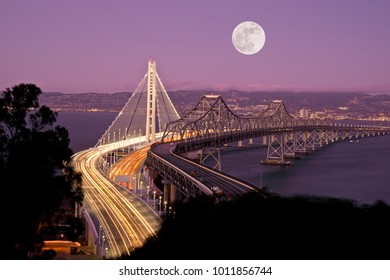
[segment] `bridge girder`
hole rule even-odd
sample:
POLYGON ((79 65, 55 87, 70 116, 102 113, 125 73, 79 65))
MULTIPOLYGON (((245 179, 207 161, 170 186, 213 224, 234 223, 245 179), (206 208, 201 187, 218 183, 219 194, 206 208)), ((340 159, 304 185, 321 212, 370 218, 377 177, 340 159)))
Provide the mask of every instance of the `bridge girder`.
POLYGON ((175 166, 156 156, 149 150, 145 165, 161 174, 165 180, 173 184, 186 198, 195 197, 202 194, 211 194, 211 191, 204 185, 199 181, 194 178, 188 174, 175 167, 175 166))
MULTIPOLYGON (((335 124, 328 121, 295 119, 289 114, 283 102, 279 100, 274 100, 260 116, 239 116, 231 111, 220 96, 206 95, 200 101, 186 116, 167 125, 162 138, 162 142, 177 141, 173 153, 182 154, 207 149, 211 147, 220 147, 228 143, 264 136, 271 135, 280 140, 279 147, 274 143, 275 147, 273 154, 283 159, 285 150, 290 157, 297 152, 305 152, 309 149, 314 150, 316 146, 320 146, 341 138, 363 135, 372 135, 382 133, 389 133, 390 127, 347 125, 335 124), (286 142, 286 147, 280 146, 286 142)), ((181 172, 179 168, 172 166, 149 153, 146 164, 150 166, 179 188, 181 192, 188 196, 195 196, 205 191, 204 186, 188 174, 181 172)))
POLYGON ((186 139, 207 138, 212 136, 216 136, 239 131, 245 131, 259 129, 279 127, 292 127, 296 122, 292 116, 288 112, 283 102, 279 100, 271 102, 267 109, 261 115, 249 117, 237 115, 229 108, 221 97, 216 95, 205 95, 194 108, 184 117, 167 125, 162 138, 162 142, 178 140, 183 141, 186 139))

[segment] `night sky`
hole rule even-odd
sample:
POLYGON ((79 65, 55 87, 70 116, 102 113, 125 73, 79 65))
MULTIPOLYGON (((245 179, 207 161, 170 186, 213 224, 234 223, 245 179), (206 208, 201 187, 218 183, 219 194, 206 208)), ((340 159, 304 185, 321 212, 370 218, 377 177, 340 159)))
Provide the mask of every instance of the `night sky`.
POLYGON ((237 1, 215 0, 116 0, 112 1, 82 0, 57 1, 53 0, 0 0, 0 91, 21 82, 33 82, 46 91, 57 91, 69 93, 133 91, 146 72, 148 59, 157 60, 157 70, 167 90, 183 89, 294 90, 319 90, 323 91, 352 90, 390 93, 390 0, 243 0, 237 1), (233 30, 241 21, 255 21, 263 27, 266 35, 266 41, 262 50, 254 55, 244 55, 234 49, 231 39, 233 30))

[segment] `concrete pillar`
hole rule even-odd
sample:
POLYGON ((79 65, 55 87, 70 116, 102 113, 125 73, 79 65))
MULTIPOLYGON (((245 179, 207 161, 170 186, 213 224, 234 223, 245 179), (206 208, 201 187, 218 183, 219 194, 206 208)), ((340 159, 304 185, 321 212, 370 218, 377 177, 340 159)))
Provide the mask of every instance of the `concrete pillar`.
POLYGON ((155 143, 156 125, 156 69, 156 62, 151 60, 148 62, 147 83, 147 112, 146 119, 146 143, 155 143))
POLYGON ((87 242, 87 247, 92 246, 94 254, 97 255, 97 245, 96 247, 98 241, 94 239, 92 232, 89 228, 88 224, 86 222, 85 225, 85 238, 87 242))
POLYGON ((177 189, 175 185, 171 184, 170 185, 170 197, 169 204, 170 204, 174 203, 177 199, 177 189))
POLYGON ((253 138, 250 138, 249 141, 249 145, 253 145, 253 138))
POLYGON ((238 147, 243 147, 243 143, 242 140, 239 140, 238 143, 238 147))
POLYGON ((81 206, 78 202, 75 202, 75 217, 78 218, 82 216, 82 212, 80 211, 82 211, 81 206))
POLYGON ((338 141, 338 135, 337 131, 333 131, 332 134, 332 140, 336 141, 337 139, 338 141))
POLYGON ((263 137, 262 142, 263 145, 267 145, 267 136, 263 136, 262 139, 263 137))
POLYGON ((163 200, 162 202, 164 206, 165 201, 169 202, 170 198, 170 194, 171 186, 170 188, 171 183, 167 181, 165 181, 164 184, 163 196, 163 200))

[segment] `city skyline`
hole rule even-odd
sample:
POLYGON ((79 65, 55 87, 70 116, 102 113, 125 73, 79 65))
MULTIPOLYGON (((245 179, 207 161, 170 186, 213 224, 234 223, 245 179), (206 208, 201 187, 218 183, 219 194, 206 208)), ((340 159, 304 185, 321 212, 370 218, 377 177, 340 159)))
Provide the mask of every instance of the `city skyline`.
POLYGON ((133 91, 143 76, 149 59, 156 60, 158 71, 167 90, 187 89, 238 90, 289 90, 340 91, 389 92, 390 42, 389 17, 390 3, 384 0, 368 1, 361 0, 325 1, 252 1, 248 0, 238 2, 210 1, 114 1, 11 1, 5 0, 0 3, 0 33, 2 40, 0 47, 0 85, 2 89, 23 82, 35 83, 45 91, 57 91, 69 93, 133 91), (267 38, 263 49, 255 55, 244 55, 235 50, 231 38, 233 30, 239 23, 247 20, 256 22, 263 27, 267 38))

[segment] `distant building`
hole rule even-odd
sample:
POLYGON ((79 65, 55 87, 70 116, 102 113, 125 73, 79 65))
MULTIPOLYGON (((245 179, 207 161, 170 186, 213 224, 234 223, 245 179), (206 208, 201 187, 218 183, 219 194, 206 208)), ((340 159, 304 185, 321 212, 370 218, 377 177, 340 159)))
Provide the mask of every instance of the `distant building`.
POLYGON ((299 117, 301 118, 305 118, 304 119, 309 117, 309 110, 307 109, 300 109, 299 113, 299 117))
POLYGON ((326 112, 318 111, 314 113, 314 118, 323 119, 327 118, 327 114, 326 112))

